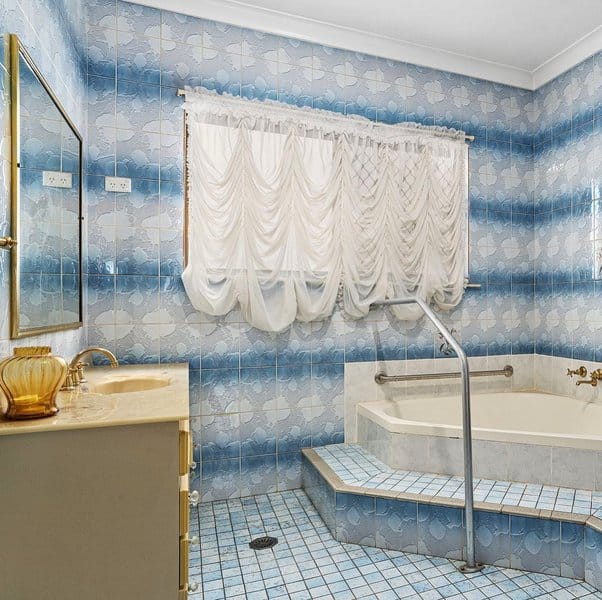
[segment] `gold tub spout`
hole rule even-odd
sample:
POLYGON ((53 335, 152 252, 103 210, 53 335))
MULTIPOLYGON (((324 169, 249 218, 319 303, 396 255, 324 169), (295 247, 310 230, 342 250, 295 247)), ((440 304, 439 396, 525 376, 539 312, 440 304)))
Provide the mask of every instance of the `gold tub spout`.
POLYGON ((598 385, 598 381, 602 380, 602 368, 599 368, 591 373, 591 378, 588 380, 580 380, 576 382, 576 385, 579 386, 582 384, 587 384, 593 386, 591 387, 595 387, 598 385))

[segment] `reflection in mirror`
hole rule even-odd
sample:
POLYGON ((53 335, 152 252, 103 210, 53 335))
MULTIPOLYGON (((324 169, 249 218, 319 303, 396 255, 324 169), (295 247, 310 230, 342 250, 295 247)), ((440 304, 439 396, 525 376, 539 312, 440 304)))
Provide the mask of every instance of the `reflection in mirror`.
POLYGON ((12 237, 17 238, 17 244, 12 250, 12 297, 11 304, 12 338, 81 326, 81 137, 69 119, 16 36, 11 36, 11 91, 13 139, 12 237))

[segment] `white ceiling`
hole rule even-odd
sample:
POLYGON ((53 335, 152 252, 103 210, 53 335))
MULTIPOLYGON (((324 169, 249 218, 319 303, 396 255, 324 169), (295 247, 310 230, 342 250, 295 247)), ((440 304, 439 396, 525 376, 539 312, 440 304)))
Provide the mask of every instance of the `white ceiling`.
POLYGON ((534 89, 602 48, 602 0, 251 0, 243 2, 236 0, 134 0, 139 3, 321 43, 374 54, 534 89))

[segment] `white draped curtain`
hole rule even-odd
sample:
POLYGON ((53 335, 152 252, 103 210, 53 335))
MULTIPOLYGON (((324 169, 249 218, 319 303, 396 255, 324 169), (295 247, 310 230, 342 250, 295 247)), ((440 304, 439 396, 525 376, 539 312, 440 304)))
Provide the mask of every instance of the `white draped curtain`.
MULTIPOLYGON (((212 315, 223 315, 239 305, 244 319, 261 330, 282 331, 296 319, 302 321, 322 320, 331 314, 339 297, 344 311, 352 318, 366 316, 372 303, 386 298, 416 296, 447 310, 458 304, 463 294, 466 269, 467 205, 467 149, 462 132, 404 124, 392 126, 317 110, 296 108, 274 102, 259 102, 199 91, 188 91, 185 106, 187 118, 188 249, 187 264, 182 277, 190 300, 196 309, 212 315)), ((399 319, 417 320, 422 311, 411 306, 399 306, 392 309, 399 319)))

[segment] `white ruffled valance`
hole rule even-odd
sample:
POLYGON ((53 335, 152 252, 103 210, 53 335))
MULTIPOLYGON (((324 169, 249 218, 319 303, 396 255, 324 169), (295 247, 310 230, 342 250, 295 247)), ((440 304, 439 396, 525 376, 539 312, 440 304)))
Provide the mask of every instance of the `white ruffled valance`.
MULTIPOLYGON (((341 287, 343 309, 352 319, 367 315, 371 303, 391 297, 418 296, 445 310, 457 305, 462 298, 466 268, 467 180, 467 150, 463 132, 414 124, 386 125, 320 110, 298 108, 271 101, 258 102, 197 90, 186 95, 189 238, 187 265, 182 276, 189 298, 197 309, 213 315, 224 315, 239 303, 244 319, 265 331, 282 331, 296 319, 301 321, 322 320, 332 313, 341 287)), ((393 307, 393 311, 401 319, 416 320, 422 311, 411 306, 393 307)))

